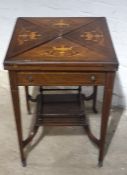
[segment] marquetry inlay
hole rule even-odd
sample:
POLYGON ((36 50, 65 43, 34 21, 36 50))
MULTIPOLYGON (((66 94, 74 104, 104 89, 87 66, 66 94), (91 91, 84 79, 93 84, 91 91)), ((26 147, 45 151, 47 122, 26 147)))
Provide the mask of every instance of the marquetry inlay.
POLYGON ((42 35, 35 31, 26 30, 25 28, 21 28, 23 29, 21 30, 19 36, 18 34, 17 40, 19 45, 22 45, 26 42, 33 40, 36 40, 42 35))
POLYGON ((40 55, 45 56, 55 57, 53 56, 57 57, 61 57, 68 56, 66 57, 80 55, 79 51, 74 47, 66 46, 67 45, 62 45, 58 47, 56 46, 51 47, 47 48, 47 51, 46 49, 40 52, 40 55))
POLYGON ((53 25, 55 26, 62 27, 66 27, 70 25, 71 24, 64 22, 66 21, 60 20, 59 21, 54 23, 53 25))
POLYGON ((59 17, 51 18, 27 18, 20 18, 15 31, 15 35, 13 38, 13 42, 12 46, 9 51, 9 57, 14 57, 18 60, 22 58, 25 60, 35 61, 48 60, 52 61, 55 60, 59 60, 63 61, 68 60, 68 61, 73 60, 79 60, 83 61, 87 58, 93 61, 98 58, 98 61, 108 59, 113 55, 110 51, 111 47, 106 47, 110 45, 110 41, 108 38, 108 34, 105 29, 106 24, 103 18, 64 18, 59 17))
POLYGON ((79 35, 85 39, 85 40, 95 42, 100 42, 98 41, 103 40, 104 36, 101 31, 101 33, 96 32, 98 31, 92 30, 94 31, 89 31, 82 33, 84 34, 79 35))

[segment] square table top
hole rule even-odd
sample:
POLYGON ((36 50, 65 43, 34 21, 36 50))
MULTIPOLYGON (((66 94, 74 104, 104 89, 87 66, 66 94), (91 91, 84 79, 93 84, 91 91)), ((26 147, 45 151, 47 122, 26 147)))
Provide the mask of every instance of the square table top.
POLYGON ((20 67, 28 65, 32 67, 39 65, 39 66, 43 66, 50 65, 50 66, 57 65, 57 66, 70 65, 70 66, 75 65, 87 67, 88 65, 93 67, 98 67, 105 66, 107 70, 109 66, 111 70, 116 70, 118 66, 118 62, 116 56, 111 39, 105 17, 21 17, 17 19, 17 21, 14 30, 7 53, 4 62, 5 69, 16 69, 14 68, 20 69, 20 67))

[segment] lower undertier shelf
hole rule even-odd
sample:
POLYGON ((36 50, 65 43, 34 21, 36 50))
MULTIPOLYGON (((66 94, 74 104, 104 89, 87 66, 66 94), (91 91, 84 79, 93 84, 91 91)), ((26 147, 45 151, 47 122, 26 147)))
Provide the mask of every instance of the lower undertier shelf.
POLYGON ((82 126, 86 125, 85 111, 84 100, 84 96, 81 94, 39 94, 37 97, 36 117, 36 126, 45 125, 51 125, 58 126, 56 125, 63 126, 72 126, 70 125, 77 126, 82 126))
POLYGON ((28 138, 23 141, 23 147, 25 148, 26 145, 30 143, 35 136, 38 130, 39 126, 43 125, 44 126, 83 126, 87 134, 91 141, 99 147, 100 143, 100 139, 99 141, 92 133, 89 125, 89 121, 85 114, 84 95, 79 93, 77 94, 42 94, 42 93, 38 95, 36 99, 36 111, 35 118, 36 116, 35 124, 28 137, 28 138))

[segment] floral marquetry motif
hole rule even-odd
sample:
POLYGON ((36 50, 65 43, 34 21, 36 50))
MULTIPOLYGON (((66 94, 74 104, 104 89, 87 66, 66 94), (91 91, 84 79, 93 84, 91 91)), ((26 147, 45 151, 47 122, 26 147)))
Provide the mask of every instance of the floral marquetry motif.
POLYGON ((26 42, 27 42, 31 40, 36 40, 42 35, 38 33, 39 32, 27 30, 23 28, 22 27, 21 32, 17 37, 18 43, 19 45, 23 45, 25 41, 26 42))
POLYGON ((53 47, 46 50, 42 52, 39 53, 43 56, 58 57, 58 56, 62 57, 67 56, 67 57, 76 56, 80 55, 79 51, 75 48, 66 46, 62 46, 58 47, 53 47))
POLYGON ((63 27, 69 26, 70 24, 62 20, 59 21, 53 24, 54 26, 63 27))
POLYGON ((85 39, 85 40, 95 42, 101 42, 102 43, 104 39, 104 36, 102 32, 101 33, 97 33, 97 31, 93 30, 94 31, 89 31, 85 32, 81 35, 79 35, 85 39))

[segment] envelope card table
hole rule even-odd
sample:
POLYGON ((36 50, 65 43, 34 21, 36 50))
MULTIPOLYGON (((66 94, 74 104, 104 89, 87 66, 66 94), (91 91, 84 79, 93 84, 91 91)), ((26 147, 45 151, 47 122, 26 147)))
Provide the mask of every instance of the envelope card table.
POLYGON ((89 137, 97 146, 99 150, 99 165, 102 166, 104 157, 106 134, 112 96, 115 74, 118 68, 118 63, 111 39, 105 17, 36 17, 19 17, 17 20, 4 63, 4 67, 9 73, 11 92, 18 137, 21 159, 24 166, 26 165, 26 159, 24 149, 30 142, 35 135, 40 125, 60 125, 64 126, 73 125, 83 126, 85 129, 89 137), (102 112, 101 117, 100 138, 95 137, 93 133, 91 132, 89 124, 86 119, 84 108, 84 96, 80 89, 78 94, 56 94, 46 95, 42 93, 43 89, 43 86, 78 86, 79 88, 83 86, 94 86, 94 97, 95 99, 97 86, 104 86, 104 92, 102 112), (40 86, 41 90, 36 99, 36 110, 37 114, 34 128, 27 139, 23 139, 20 108, 19 86, 26 86, 26 93, 28 96, 28 86, 40 86))

